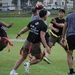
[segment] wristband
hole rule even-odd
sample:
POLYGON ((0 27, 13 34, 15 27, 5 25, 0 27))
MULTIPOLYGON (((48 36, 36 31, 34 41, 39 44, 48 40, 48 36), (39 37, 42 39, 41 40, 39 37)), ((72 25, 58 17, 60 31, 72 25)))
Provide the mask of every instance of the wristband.
POLYGON ((20 34, 16 34, 19 36, 20 36, 20 34))

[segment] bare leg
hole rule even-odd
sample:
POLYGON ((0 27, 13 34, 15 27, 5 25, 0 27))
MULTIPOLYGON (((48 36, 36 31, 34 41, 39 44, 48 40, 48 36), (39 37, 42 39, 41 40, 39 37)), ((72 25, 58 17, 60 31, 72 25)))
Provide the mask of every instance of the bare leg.
POLYGON ((43 57, 40 55, 34 57, 36 58, 30 62, 30 65, 36 64, 40 62, 41 61, 43 57))
POLYGON ((69 69, 73 69, 73 65, 72 56, 73 53, 69 52, 67 54, 67 60, 69 68, 69 69))
POLYGON ((31 61, 30 64, 31 65, 39 63, 41 60, 39 59, 35 59, 31 61))
POLYGON ((25 59, 26 59, 27 55, 23 54, 22 57, 19 58, 15 64, 13 68, 15 70, 20 66, 25 59))
MULTIPOLYGON (((49 55, 46 50, 45 48, 45 55, 43 59, 45 61, 49 64, 51 63, 48 57, 49 55)), ((53 44, 52 42, 49 42, 49 46, 50 48, 54 45, 53 44)))
POLYGON ((47 52, 45 48, 45 55, 48 59, 49 54, 47 52))

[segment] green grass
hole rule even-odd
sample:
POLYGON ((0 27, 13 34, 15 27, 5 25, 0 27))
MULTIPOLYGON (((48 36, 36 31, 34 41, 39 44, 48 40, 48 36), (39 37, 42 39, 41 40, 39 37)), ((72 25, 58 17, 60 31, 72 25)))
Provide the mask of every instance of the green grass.
MULTIPOLYGON (((7 23, 8 24, 11 22, 15 23, 14 24, 12 28, 7 29, 8 37, 11 38, 15 38, 17 33, 24 27, 27 25, 28 25, 28 24, 31 20, 31 18, 24 17, 26 18, 22 17, 24 18, 0 18, 0 21, 3 21, 7 23)), ((27 31, 25 34, 23 34, 21 38, 26 38, 28 33, 27 31)), ((49 23, 52 18, 53 17, 47 19, 48 24, 49 26, 49 23)))
MULTIPOLYGON (((50 65, 43 61, 35 65, 31 66, 30 67, 30 74, 28 75, 67 75, 68 71, 69 73, 67 62, 67 56, 63 48, 61 47, 59 47, 61 46, 57 44, 52 48, 51 53, 49 56, 50 61, 51 59, 51 63, 50 65)), ((6 48, 1 52, 0 53, 0 75, 9 75, 9 73, 12 69, 15 63, 19 57, 20 57, 19 52, 20 49, 23 44, 23 42, 13 42, 14 46, 15 47, 11 47, 11 52, 9 53, 7 52, 7 48, 6 48)), ((7 28, 8 37, 11 38, 15 38, 17 33, 25 26, 29 23, 28 22, 32 21, 31 20, 30 18, 0 18, 0 21, 3 21, 7 23, 8 25, 10 22, 14 22, 14 26, 12 28, 8 29, 7 28)), ((17 71, 19 74, 20 75, 26 75, 24 71, 24 69, 23 64, 17 69, 17 71)), ((24 34, 19 38, 26 38, 28 33, 28 32, 24 34)), ((54 17, 51 17, 47 19, 48 25, 49 25, 50 20, 54 17)), ((26 62, 25 61, 29 61, 28 57, 27 59, 22 63, 26 62)), ((74 55, 75 57, 75 52, 74 55)), ((75 66, 75 62, 74 65, 75 66)), ((73 68, 75 69, 75 67, 73 68)))
MULTIPOLYGON (((8 24, 11 22, 15 23, 14 24, 12 28, 7 29, 8 37, 13 38, 15 38, 17 33, 31 21, 31 19, 29 18, 1 18, 0 20, 6 22, 8 24)), ((27 35, 22 36, 25 37, 27 35)))
MULTIPOLYGON (((23 11, 16 11, 18 10, 14 11, 0 11, 0 17, 3 17, 1 18, 6 17, 30 17, 32 13, 30 9, 30 11, 21 10, 23 11), (20 14, 18 13, 20 12, 20 14)), ((51 14, 50 16, 52 17, 55 16, 53 17, 57 16, 59 10, 50 10, 51 14)), ((66 15, 70 13, 75 11, 72 10, 66 10, 65 16, 66 15)))
MULTIPOLYGON (((69 73, 67 62, 67 56, 63 48, 61 47, 57 44, 56 43, 55 47, 52 48, 51 53, 49 56, 49 58, 51 62, 51 64, 47 64, 46 62, 42 61, 39 63, 35 65, 30 66, 30 71, 29 75, 67 75, 68 71, 69 73)), ((9 75, 9 73, 12 69, 15 63, 19 57, 20 57, 19 52, 20 49, 23 44, 23 42, 13 42, 14 46, 15 47, 11 47, 11 49, 10 53, 7 52, 7 48, 6 48, 1 52, 0 53, 0 75, 9 75)), ((26 61, 29 61, 29 58, 27 58, 17 70, 17 71, 19 74, 20 75, 26 75, 24 71, 23 63, 26 61)), ((74 55, 75 57, 75 52, 74 55)), ((75 66, 75 62, 74 65, 75 66)), ((75 67, 73 68, 75 69, 75 67)))

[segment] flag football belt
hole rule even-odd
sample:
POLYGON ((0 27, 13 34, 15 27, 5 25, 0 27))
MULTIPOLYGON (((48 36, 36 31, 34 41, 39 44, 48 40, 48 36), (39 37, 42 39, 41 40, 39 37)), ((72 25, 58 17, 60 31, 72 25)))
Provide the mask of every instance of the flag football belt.
POLYGON ((10 41, 9 38, 5 37, 1 37, 0 42, 2 41, 4 44, 7 43, 8 43, 7 48, 8 48, 8 52, 10 52, 9 44, 10 46, 14 46, 13 45, 10 41), (4 39, 4 41, 1 40, 4 39))
MULTIPOLYGON (((31 42, 28 50, 28 54, 30 54, 32 48, 32 44, 31 42)), ((22 47, 20 51, 20 55, 22 55, 23 47, 22 47)), ((29 56, 30 61, 31 61, 33 57, 30 55, 29 56)))
POLYGON ((52 35, 58 38, 61 36, 58 36, 55 34, 50 30, 49 30, 52 35))

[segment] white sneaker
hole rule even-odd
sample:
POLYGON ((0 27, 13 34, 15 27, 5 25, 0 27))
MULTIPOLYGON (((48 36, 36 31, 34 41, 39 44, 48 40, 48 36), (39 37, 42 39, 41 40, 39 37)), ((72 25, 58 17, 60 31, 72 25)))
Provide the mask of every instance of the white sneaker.
POLYGON ((10 75, 17 75, 19 74, 15 72, 17 71, 13 70, 11 72, 10 70, 10 75))
POLYGON ((29 69, 30 63, 29 62, 25 62, 24 65, 25 71, 28 75, 29 73, 29 69))

